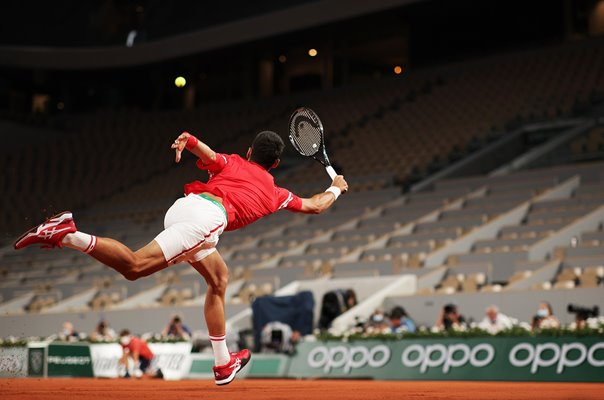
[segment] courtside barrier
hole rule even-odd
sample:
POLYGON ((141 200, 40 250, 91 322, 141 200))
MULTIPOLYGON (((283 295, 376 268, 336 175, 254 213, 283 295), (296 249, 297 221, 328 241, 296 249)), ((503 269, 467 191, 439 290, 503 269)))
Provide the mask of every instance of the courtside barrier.
POLYGON ((410 339, 391 341, 322 342, 302 343, 297 347, 297 353, 291 361, 288 377, 367 378, 389 380, 484 380, 604 382, 604 337, 567 337, 519 337, 419 339, 410 339))
MULTIPOLYGON (((326 341, 300 343, 293 357, 280 354, 254 354, 251 361, 237 378, 276 378, 280 377, 299 378, 363 378, 387 380, 487 380, 604 382, 604 336, 573 336, 441 338, 396 340, 326 341)), ((121 355, 121 345, 114 343, 104 344, 30 343, 27 348, 0 348, 0 364, 6 359, 6 368, 0 373, 23 377, 25 370, 29 376, 82 376, 117 377, 117 361, 121 355)), ((157 363, 167 379, 212 379, 213 355, 206 353, 191 353, 191 344, 186 342, 174 343, 151 343, 150 347, 157 357, 157 363)))
POLYGON ((93 373, 95 377, 112 378, 118 378, 118 362, 122 355, 122 346, 116 343, 108 343, 94 344, 95 343, 89 345, 93 364, 93 373))
MULTIPOLYGON (((46 376, 53 377, 95 377, 114 378, 118 377, 118 361, 122 354, 122 347, 116 343, 68 343, 54 342, 49 344, 45 343, 32 343, 24 351, 27 376, 38 377, 46 376), (26 366, 29 359, 29 368, 26 366)), ((164 378, 168 380, 176 380, 185 378, 191 369, 191 342, 178 342, 176 343, 150 343, 149 347, 155 355, 155 362, 157 367, 161 368, 164 378)))
MULTIPOLYGON (((282 378, 287 377, 291 357, 281 354, 263 354, 253 353, 249 364, 237 375, 237 379, 246 378, 282 378)), ((200 353, 195 353, 191 355, 191 368, 187 377, 190 379, 213 379, 213 373, 212 368, 214 365, 214 358, 212 354, 200 353)))
POLYGON ((48 343, 46 342, 29 342, 27 346, 27 364, 28 362, 27 371, 27 376, 34 377, 44 377, 48 376, 47 371, 48 363, 47 365, 48 343))
MULTIPOLYGON (((166 380, 177 380, 185 378, 190 369, 191 363, 191 357, 190 357, 192 345, 188 342, 179 342, 175 343, 150 343, 149 346, 155 357, 154 363, 156 367, 160 368, 166 380)), ((118 362, 122 354, 122 347, 116 343, 89 344, 93 365, 93 373, 95 377, 118 378, 118 362)))
POLYGON ((27 376, 27 365, 28 351, 26 346, 17 346, 15 347, 0 347, 0 377, 22 377, 27 376))
POLYGON ((47 363, 47 375, 50 377, 93 377, 92 361, 89 344, 50 343, 48 346, 46 359, 47 363))
POLYGON ((179 342, 175 343, 150 343, 149 346, 157 359, 157 365, 161 370, 166 380, 177 380, 185 378, 189 372, 191 367, 191 354, 192 344, 189 342, 179 342))

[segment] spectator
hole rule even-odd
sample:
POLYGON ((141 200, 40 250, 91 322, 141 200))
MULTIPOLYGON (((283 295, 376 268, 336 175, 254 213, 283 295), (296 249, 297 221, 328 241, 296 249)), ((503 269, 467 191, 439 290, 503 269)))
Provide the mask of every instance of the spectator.
POLYGON ((532 330, 541 329, 556 329, 560 327, 560 323, 558 319, 554 316, 552 307, 548 302, 542 301, 539 305, 536 315, 533 317, 532 326, 532 330))
POLYGON ((364 330, 369 333, 376 332, 387 332, 390 328, 387 317, 382 309, 376 309, 373 313, 369 318, 365 325, 364 330))
POLYGON ((414 322, 408 315, 403 307, 397 306, 391 310, 390 315, 390 328, 392 333, 407 332, 414 333, 416 330, 416 326, 414 322))
POLYGON ((322 300, 321 312, 319 322, 319 327, 322 331, 328 329, 331 325, 332 321, 340 315, 354 307, 357 303, 356 293, 351 289, 337 289, 325 293, 322 300))
POLYGON ((163 375, 159 369, 154 370, 152 365, 153 363, 154 355, 146 342, 140 338, 131 334, 127 329, 120 332, 120 343, 122 347, 123 353, 118 365, 123 368, 125 372, 124 376, 129 377, 128 369, 129 359, 132 359, 134 364, 133 375, 138 378, 145 376, 161 378, 163 375))
POLYGON ((186 340, 191 340, 191 333, 188 327, 182 323, 182 320, 180 316, 176 315, 172 319, 168 325, 162 332, 162 336, 165 338, 177 339, 186 340))
POLYGON ((355 291, 351 289, 347 289, 345 293, 346 305, 346 311, 356 306, 357 304, 357 299, 355 291))
POLYGON ((494 305, 490 305, 486 310, 486 315, 484 319, 479 323, 478 327, 494 335, 503 330, 510 329, 514 325, 514 321, 509 317, 499 311, 498 307, 494 305))
POLYGON ((444 306, 439 315, 439 317, 434 327, 438 330, 461 330, 466 328, 467 326, 464 316, 459 313, 456 304, 450 303, 444 306))
POLYGON ((62 328, 62 330, 59 336, 62 340, 71 341, 75 341, 79 340, 79 333, 75 330, 74 325, 70 322, 64 322, 62 328))
POLYGON ((117 338, 116 332, 113 330, 105 320, 100 320, 95 330, 90 334, 90 339, 94 341, 115 341, 117 338))

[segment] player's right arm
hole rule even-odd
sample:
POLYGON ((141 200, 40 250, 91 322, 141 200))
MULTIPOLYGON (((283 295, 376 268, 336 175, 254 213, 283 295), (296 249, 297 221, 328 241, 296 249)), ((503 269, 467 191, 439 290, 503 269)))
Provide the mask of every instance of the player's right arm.
POLYGON ((335 203, 337 196, 333 191, 337 192, 337 189, 342 193, 346 193, 348 189, 348 185, 343 176, 338 174, 333 181, 331 186, 327 191, 316 194, 310 198, 302 198, 301 208, 298 211, 302 213, 311 214, 319 214, 325 211, 335 203), (334 190, 333 188, 338 188, 334 190))
POLYGON ((213 164, 216 160, 216 154, 210 147, 187 132, 184 132, 178 136, 170 148, 175 149, 176 157, 175 161, 178 163, 180 161, 182 152, 185 148, 199 158, 204 165, 213 164))

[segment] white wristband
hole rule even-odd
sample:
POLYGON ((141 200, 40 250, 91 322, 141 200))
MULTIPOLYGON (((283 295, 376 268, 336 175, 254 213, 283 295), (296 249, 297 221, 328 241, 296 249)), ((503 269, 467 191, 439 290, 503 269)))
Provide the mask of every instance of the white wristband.
POLYGON ((340 188, 335 186, 332 186, 325 190, 327 191, 324 192, 330 192, 334 194, 336 200, 337 200, 341 193, 341 189, 340 188))

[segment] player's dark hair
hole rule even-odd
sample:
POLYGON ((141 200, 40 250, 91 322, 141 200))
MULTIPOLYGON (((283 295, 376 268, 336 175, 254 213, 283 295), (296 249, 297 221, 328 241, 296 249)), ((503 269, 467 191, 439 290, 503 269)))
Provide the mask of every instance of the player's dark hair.
POLYGON ((130 331, 127 329, 125 329, 121 331, 119 336, 121 337, 130 335, 130 331))
POLYGON ((251 160, 268 170, 280 157, 285 146, 284 142, 279 135, 271 131, 264 131, 257 134, 252 144, 252 151, 251 160))

